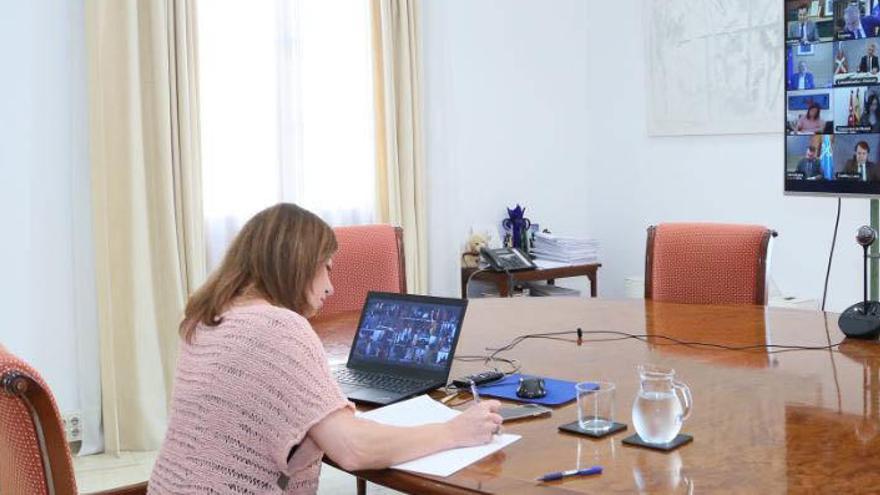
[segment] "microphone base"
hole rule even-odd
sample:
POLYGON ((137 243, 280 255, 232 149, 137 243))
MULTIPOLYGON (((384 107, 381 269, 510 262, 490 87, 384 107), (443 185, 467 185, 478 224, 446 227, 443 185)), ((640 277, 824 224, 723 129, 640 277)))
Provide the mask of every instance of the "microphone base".
POLYGON ((839 317, 838 324, 841 330, 848 338, 865 339, 877 339, 880 334, 880 302, 874 301, 867 301, 867 315, 864 310, 865 302, 859 302, 847 308, 839 317))

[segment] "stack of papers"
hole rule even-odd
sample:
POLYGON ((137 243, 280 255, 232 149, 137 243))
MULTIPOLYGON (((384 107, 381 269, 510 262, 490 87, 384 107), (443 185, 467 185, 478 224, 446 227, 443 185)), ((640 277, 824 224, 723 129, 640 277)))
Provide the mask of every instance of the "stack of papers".
POLYGON ((540 297, 549 296, 580 297, 580 291, 578 290, 545 283, 528 282, 527 284, 530 290, 530 295, 540 297))
POLYGON ((530 252, 540 259, 570 264, 585 264, 598 262, 598 256, 599 244, 597 240, 588 238, 569 237, 539 232, 535 234, 535 242, 530 252))
MULTIPOLYGON (((449 476, 463 468, 505 447, 521 438, 519 435, 507 434, 495 435, 490 443, 479 446, 458 448, 440 452, 392 466, 392 468, 413 472, 444 477, 449 476)), ((425 395, 359 414, 360 417, 388 425, 406 427, 445 422, 461 413, 446 406, 425 395)))

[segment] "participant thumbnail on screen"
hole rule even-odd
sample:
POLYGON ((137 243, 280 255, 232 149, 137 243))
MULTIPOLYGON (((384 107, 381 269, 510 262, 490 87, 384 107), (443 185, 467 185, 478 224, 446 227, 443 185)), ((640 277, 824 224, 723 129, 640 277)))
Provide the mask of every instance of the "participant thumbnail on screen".
POLYGON ((836 22, 836 36, 838 40, 850 40, 876 37, 880 32, 880 10, 876 5, 872 8, 870 0, 835 0, 834 9, 834 15, 836 22))
POLYGON ((811 3, 804 0, 785 0, 786 39, 787 43, 797 43, 806 44, 833 40, 835 32, 833 25, 833 10, 828 10, 825 4, 811 3))
POLYGON ((443 368, 447 366, 462 312, 459 308, 429 304, 415 304, 411 302, 399 302, 377 301, 366 308, 360 329, 357 343, 352 352, 356 358, 405 365, 426 365, 436 368, 443 368))
MULTIPOLYGON (((878 39, 858 39, 854 40, 834 43, 834 73, 833 78, 835 86, 874 84, 880 82, 880 58, 878 58, 878 39)), ((823 45, 809 45, 818 47, 823 45)))
MULTIPOLYGON (((791 92, 787 93, 786 98, 787 117, 786 122, 786 134, 805 134, 828 133, 833 132, 833 123, 836 116, 832 109, 832 90, 825 89, 791 92)), ((838 104, 835 99, 834 105, 838 104)))
POLYGON ((850 135, 835 135, 833 156, 834 168, 834 179, 840 181, 869 182, 880 182, 880 169, 878 169, 878 159, 880 159, 880 134, 854 134, 850 135))
POLYGON ((863 87, 835 88, 833 105, 834 111, 834 133, 880 133, 880 86, 865 86, 863 87))
POLYGON ((833 179, 833 164, 832 155, 835 136, 829 135, 816 135, 812 136, 786 136, 786 180, 797 180, 820 181, 833 179))
POLYGON ((834 75, 833 68, 833 43, 820 43, 808 45, 793 45, 786 47, 786 89, 791 90, 805 90, 831 87, 834 75))

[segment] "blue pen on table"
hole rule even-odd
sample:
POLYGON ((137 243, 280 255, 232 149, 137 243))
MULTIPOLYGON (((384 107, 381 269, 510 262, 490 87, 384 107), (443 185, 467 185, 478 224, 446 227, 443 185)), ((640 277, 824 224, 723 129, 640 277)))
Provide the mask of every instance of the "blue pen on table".
POLYGON ((572 476, 580 476, 601 474, 603 470, 601 466, 594 466, 589 468, 547 473, 536 480, 541 481, 553 481, 572 476))

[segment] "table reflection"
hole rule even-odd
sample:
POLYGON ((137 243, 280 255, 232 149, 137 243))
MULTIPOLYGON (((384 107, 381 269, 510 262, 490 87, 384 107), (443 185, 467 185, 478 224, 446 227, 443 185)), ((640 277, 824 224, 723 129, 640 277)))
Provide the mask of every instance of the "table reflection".
POLYGON ((484 483, 493 481, 498 478, 503 469, 504 463, 507 457, 506 453, 502 449, 485 458, 479 463, 473 466, 467 472, 465 476, 468 480, 475 482, 475 486, 478 490, 483 488, 484 483))
POLYGON ((694 493, 694 482, 684 473, 682 458, 678 451, 663 454, 644 450, 637 454, 632 470, 635 485, 639 493, 673 493, 690 494, 694 493))
POLYGON ((846 358, 862 366, 862 417, 856 426, 857 438, 864 444, 872 442, 880 431, 880 385, 880 355, 877 343, 847 339, 838 346, 840 353, 846 358))
MULTIPOLYGON (((711 343, 734 347, 753 346, 763 346, 768 344, 766 316, 764 311, 749 311, 736 318, 707 315, 706 311, 698 305, 670 304, 654 304, 646 301, 645 319, 646 334, 653 336, 661 335, 682 341, 711 343)), ((773 365, 774 361, 768 353, 766 347, 744 351, 734 351, 704 346, 689 346, 677 344, 673 341, 661 338, 652 338, 649 345, 652 349, 665 354, 682 355, 697 359, 705 359, 719 364, 757 368, 765 368, 773 365)))
POLYGON ((601 440, 579 439, 576 445, 576 457, 574 465, 574 469, 583 469, 598 465, 611 465, 617 456, 617 444, 615 440, 619 440, 620 435, 612 435, 601 440))
MULTIPOLYGON (((835 479, 835 491, 839 493, 852 492, 862 492, 875 483, 875 474, 880 466, 876 453, 880 451, 880 366, 880 346, 876 342, 847 339, 838 346, 836 369, 849 369, 854 365, 862 367, 861 412, 855 407, 837 409, 797 404, 787 404, 785 408, 787 474, 789 479, 789 490, 809 490, 821 485, 821 480, 835 479)), ((841 380, 853 379, 852 374, 843 374, 841 380)), ((852 384, 843 383, 846 389, 852 390, 852 384)))

